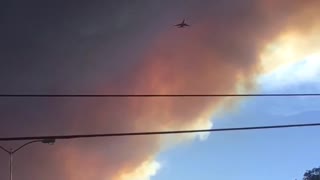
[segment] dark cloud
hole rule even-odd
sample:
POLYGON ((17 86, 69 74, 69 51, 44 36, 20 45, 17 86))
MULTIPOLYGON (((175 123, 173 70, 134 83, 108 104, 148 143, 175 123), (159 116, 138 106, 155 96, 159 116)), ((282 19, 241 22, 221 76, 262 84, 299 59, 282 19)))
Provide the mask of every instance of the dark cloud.
POLYGON ((152 15, 154 11, 159 12, 158 7, 154 7, 151 3, 140 3, 129 1, 90 1, 54 1, 50 2, 38 1, 13 1, 1 7, 4 11, 1 22, 2 26, 0 33, 2 41, 0 45, 1 49, 1 92, 49 92, 95 91, 94 85, 97 83, 116 84, 120 82, 126 83, 126 78, 121 77, 131 68, 136 65, 138 56, 147 41, 151 31, 156 29, 150 26, 153 21, 159 20, 159 15, 152 15), (148 18, 149 12, 153 18, 148 18))

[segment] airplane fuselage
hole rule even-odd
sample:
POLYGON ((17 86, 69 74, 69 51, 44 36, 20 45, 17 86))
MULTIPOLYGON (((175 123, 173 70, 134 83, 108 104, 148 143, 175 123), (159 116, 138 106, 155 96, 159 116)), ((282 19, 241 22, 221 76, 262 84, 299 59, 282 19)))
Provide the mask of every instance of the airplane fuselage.
POLYGON ((184 20, 179 24, 174 25, 177 26, 179 28, 183 28, 191 25, 186 24, 185 21, 185 20, 184 20))

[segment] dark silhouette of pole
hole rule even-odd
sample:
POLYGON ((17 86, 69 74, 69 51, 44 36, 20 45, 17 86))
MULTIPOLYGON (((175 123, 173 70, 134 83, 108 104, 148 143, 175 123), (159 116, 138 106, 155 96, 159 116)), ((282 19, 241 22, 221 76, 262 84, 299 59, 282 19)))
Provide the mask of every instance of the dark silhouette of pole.
POLYGON ((0 145, 0 149, 1 149, 7 153, 8 153, 10 157, 9 164, 9 172, 10 172, 9 176, 9 180, 12 180, 13 174, 13 155, 18 151, 24 147, 30 144, 34 143, 39 142, 47 144, 53 144, 55 141, 55 139, 44 139, 42 140, 36 140, 30 141, 22 145, 15 149, 10 148, 10 150, 8 150, 5 148, 1 146, 0 145))

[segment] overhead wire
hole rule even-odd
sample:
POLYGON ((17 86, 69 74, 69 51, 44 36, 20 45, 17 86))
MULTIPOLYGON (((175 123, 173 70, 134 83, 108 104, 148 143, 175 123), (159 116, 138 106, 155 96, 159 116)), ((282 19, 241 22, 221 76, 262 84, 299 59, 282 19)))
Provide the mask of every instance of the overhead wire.
POLYGON ((268 94, 262 93, 264 94, 0 94, 0 97, 25 97, 25 98, 29 97, 50 98, 66 97, 75 98, 83 98, 87 97, 98 98, 119 97, 117 98, 124 97, 140 97, 138 98, 145 97, 284 97, 305 96, 320 96, 320 93, 276 93, 268 94))
POLYGON ((16 141, 31 140, 52 139, 57 139, 55 140, 62 139, 69 139, 90 138, 114 137, 129 136, 138 136, 155 135, 176 134, 196 133, 211 132, 216 132, 237 131, 259 130, 268 129, 293 128, 312 127, 316 126, 320 126, 320 123, 311 123, 307 124, 290 124, 280 125, 264 126, 242 127, 231 128, 205 129, 185 130, 163 131, 156 131, 134 132, 113 133, 95 134, 82 134, 64 135, 42 136, 32 136, 10 137, 0 137, 0 141, 16 141))

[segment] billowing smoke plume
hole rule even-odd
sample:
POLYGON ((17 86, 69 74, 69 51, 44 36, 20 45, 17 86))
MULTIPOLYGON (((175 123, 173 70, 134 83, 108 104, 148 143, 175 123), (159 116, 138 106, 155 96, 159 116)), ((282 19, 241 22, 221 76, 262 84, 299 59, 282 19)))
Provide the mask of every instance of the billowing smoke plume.
MULTIPOLYGON (((8 38, 0 45, 6 50, 1 52, 1 57, 6 65, 1 68, 1 92, 28 93, 119 93, 141 94, 145 93, 166 94, 234 93, 240 90, 253 90, 255 77, 260 71, 260 58, 267 45, 287 30, 296 28, 302 31, 301 24, 318 14, 314 11, 307 11, 320 5, 315 1, 275 1, 251 0, 237 1, 225 0, 211 1, 163 1, 157 3, 148 1, 113 3, 53 3, 49 6, 38 2, 40 8, 35 10, 18 2, 7 5, 11 7, 4 22, 11 28, 11 32, 2 32, 15 39, 8 38), (190 17, 186 20, 191 24, 191 28, 177 29, 171 26, 185 16, 190 17)), ((1 99, 1 136, 40 135, 141 131, 190 129, 195 128, 207 128, 211 126, 210 117, 216 109, 226 99, 220 98, 87 98, 83 99, 69 98, 47 99, 1 99)), ((194 138, 194 136, 170 136, 125 137, 77 140, 61 140, 51 147, 39 144, 22 151, 15 159, 15 177, 26 179, 57 179, 80 180, 94 179, 135 180, 146 180, 162 166, 154 160, 158 152, 164 149, 164 145, 194 138)), ((5 178, 6 164, 1 164, 1 179, 5 178)), ((310 22, 306 28, 314 27, 315 20, 310 22)), ((1 155, 1 162, 5 162, 5 155, 1 155)))

